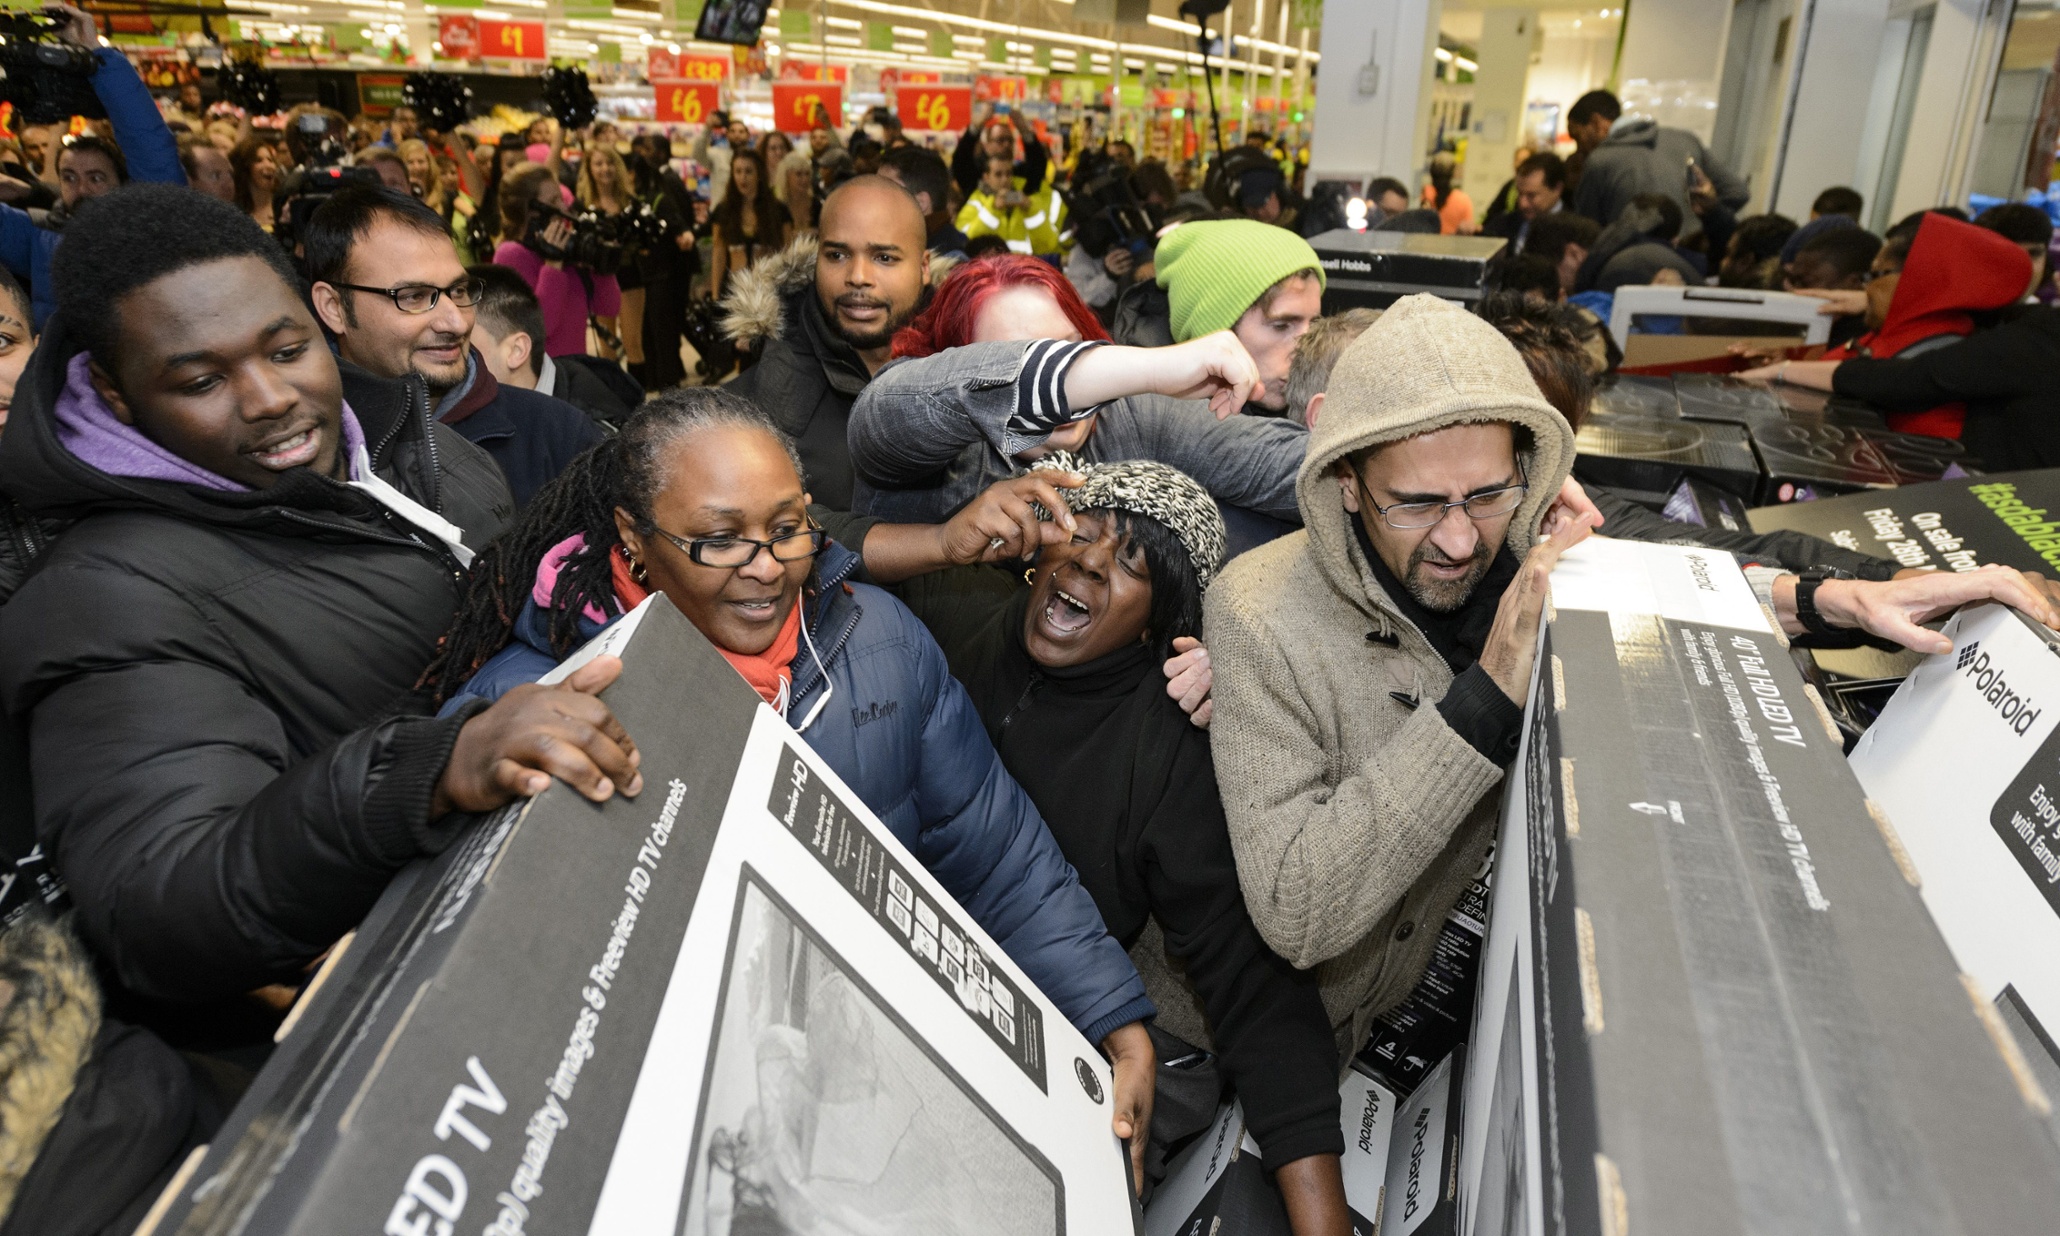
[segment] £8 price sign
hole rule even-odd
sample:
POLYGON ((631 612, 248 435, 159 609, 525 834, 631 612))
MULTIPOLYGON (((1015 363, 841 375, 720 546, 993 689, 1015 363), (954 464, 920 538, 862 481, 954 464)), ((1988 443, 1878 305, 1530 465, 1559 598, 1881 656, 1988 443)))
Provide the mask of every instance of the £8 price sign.
POLYGON ((490 20, 482 18, 479 22, 479 55, 486 58, 533 60, 542 61, 546 59, 544 23, 490 20))
POLYGON ((906 129, 936 131, 964 129, 971 121, 971 88, 965 87, 912 86, 904 85, 897 91, 897 112, 906 129))
POLYGON ((662 80, 654 83, 656 94, 656 120, 662 123, 698 124, 707 122, 708 118, 719 106, 718 87, 709 81, 662 80))
POLYGON ((835 83, 805 81, 801 82, 774 82, 773 87, 774 120, 779 131, 795 134, 806 133, 814 127, 819 113, 824 115, 832 128, 841 127, 842 117, 841 87, 835 83))

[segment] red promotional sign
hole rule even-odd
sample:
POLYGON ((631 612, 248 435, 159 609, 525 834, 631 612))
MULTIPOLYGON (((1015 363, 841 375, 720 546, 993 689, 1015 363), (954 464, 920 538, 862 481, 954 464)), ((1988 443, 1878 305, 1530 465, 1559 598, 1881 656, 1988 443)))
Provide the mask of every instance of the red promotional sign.
POLYGON ((655 81, 656 103, 656 119, 663 123, 703 124, 720 105, 719 88, 715 83, 674 79, 655 81))
POLYGON ((721 82, 729 74, 729 57, 718 55, 682 54, 677 57, 677 72, 671 76, 690 81, 721 82))
POLYGON ((1015 102, 1024 101, 1027 91, 1027 79, 1022 77, 976 76, 973 87, 974 97, 982 101, 1015 102))
POLYGON ((934 71, 908 70, 904 71, 891 66, 881 68, 879 76, 879 88, 882 94, 894 97, 901 86, 940 85, 943 80, 942 74, 934 71))
POLYGON ((972 92, 969 87, 954 87, 902 85, 897 92, 897 113, 905 129, 936 131, 963 129, 971 123, 972 92))
POLYGON ((442 45, 442 54, 446 59, 469 60, 480 57, 480 43, 479 18, 468 14, 444 14, 439 16, 438 42, 442 45))
POLYGON ((825 114, 831 127, 840 127, 842 118, 841 86, 834 83, 802 82, 775 82, 772 87, 775 126, 781 131, 792 134, 806 133, 814 127, 819 113, 825 114))
POLYGON ((478 23, 480 36, 479 55, 486 58, 544 61, 546 57, 545 25, 542 21, 526 22, 480 19, 478 23))
POLYGON ((647 48, 647 61, 646 78, 655 85, 662 81, 672 81, 681 79, 683 75, 679 71, 679 57, 677 53, 668 50, 664 47, 655 45, 647 48))
POLYGON ((784 81, 833 82, 842 85, 848 81, 849 68, 845 65, 824 66, 816 62, 787 58, 782 65, 780 77, 784 81))

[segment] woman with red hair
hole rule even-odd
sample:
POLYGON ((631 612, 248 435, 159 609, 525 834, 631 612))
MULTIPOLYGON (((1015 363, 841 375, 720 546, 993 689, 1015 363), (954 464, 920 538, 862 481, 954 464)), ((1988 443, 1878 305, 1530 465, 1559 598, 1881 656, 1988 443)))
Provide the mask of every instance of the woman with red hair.
POLYGON ((999 254, 967 262, 951 272, 925 309, 892 339, 892 357, 925 357, 973 342, 1045 338, 1107 342, 1107 333, 1064 276, 1041 259, 1019 254, 999 254))

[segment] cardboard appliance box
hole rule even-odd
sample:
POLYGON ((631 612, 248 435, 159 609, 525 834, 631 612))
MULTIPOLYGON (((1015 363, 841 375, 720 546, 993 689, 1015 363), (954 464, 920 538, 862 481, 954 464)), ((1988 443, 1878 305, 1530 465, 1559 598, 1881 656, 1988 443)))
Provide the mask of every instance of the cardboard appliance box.
POLYGON ((1984 1233, 2049 1231, 2060 1208, 2060 1149, 2043 1124, 2050 1105, 1985 998, 1977 998, 1932 921, 1892 835, 1878 824, 1829 727, 1729 554, 1591 538, 1561 559, 1527 709, 1527 733, 1507 789, 1465 1094, 1459 1174, 1460 1232, 1521 1236, 1984 1233))
POLYGON ((833 1228, 900 1232, 1131 1233, 1136 1221, 1124 1152, 1110 1129, 1111 1074, 1099 1054, 661 594, 588 646, 621 655, 625 670, 603 696, 640 745, 645 791, 596 806, 562 786, 485 819, 445 856, 404 872, 304 1001, 292 1027, 195 1171, 174 1184, 156 1233, 463 1233, 670 1236, 833 1228))
POLYGON ((1385 308, 1407 294, 1428 293, 1469 306, 1481 299, 1489 265, 1507 243, 1500 238, 1451 236, 1339 228, 1309 239, 1327 276, 1322 311, 1330 315, 1352 307, 1385 308))

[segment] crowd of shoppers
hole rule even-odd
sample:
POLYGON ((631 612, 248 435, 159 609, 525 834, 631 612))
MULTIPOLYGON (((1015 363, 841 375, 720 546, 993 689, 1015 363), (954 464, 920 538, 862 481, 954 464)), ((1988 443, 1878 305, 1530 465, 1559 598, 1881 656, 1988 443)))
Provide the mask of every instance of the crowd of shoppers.
POLYGON ((45 143, 49 196, 1 165, 0 369, 0 861, 43 874, 0 895, 0 1018, 11 1156, 0 1212, 15 1231, 133 1226, 179 1161, 219 1125, 315 961, 359 921, 402 866, 450 847, 480 814, 561 781, 594 801, 642 792, 637 744, 600 697, 622 665, 599 657, 553 687, 537 680, 649 596, 663 594, 1113 1062, 1112 1124, 1145 1187, 1227 1094, 1238 1096, 1297 1236, 1347 1233, 1337 1072, 1423 976, 1445 917, 1484 862, 1499 787, 1516 750, 1552 562, 1587 534, 1701 542, 1739 555, 1784 633, 1802 640, 1797 573, 1829 565, 1812 618, 1927 651, 1939 638, 1918 624, 1967 601, 1998 600, 2060 625, 2044 581, 2002 569, 1923 575, 1812 539, 1696 528, 1571 480, 1576 429, 1611 354, 1596 317, 1615 288, 1665 280, 1804 292, 1840 323, 1824 356, 1766 356, 1759 375, 1867 399, 1904 428, 1961 438, 1991 467, 2059 464, 2045 215, 2007 204, 1970 221, 1931 210, 1873 236, 1851 189, 1827 190, 1809 221, 1737 215, 1746 194, 1691 136, 1633 119, 1601 91, 1571 109, 1575 158, 1529 152, 1479 221, 1441 158, 1420 190, 1377 180, 1367 194, 1387 221, 1507 242, 1476 313, 1429 297, 1325 316, 1325 270, 1301 230, 1317 212, 1254 145, 1228 180, 1197 193, 1120 141, 1060 158, 1017 112, 983 112, 946 159, 875 113, 845 137, 823 120, 804 145, 724 116, 692 154, 714 174, 704 203, 663 137, 539 125, 492 142, 430 131, 405 107, 372 133, 311 107, 291 144, 212 128, 196 96, 159 115, 124 60, 102 49, 94 80, 114 136, 45 143), (682 387, 686 336, 737 352, 705 388, 682 387), (357 138, 359 175, 309 195, 306 173, 357 138), (1154 1105, 1171 1085, 1206 1090, 1206 1103, 1154 1105), (900 701, 874 714, 831 699, 900 701))

